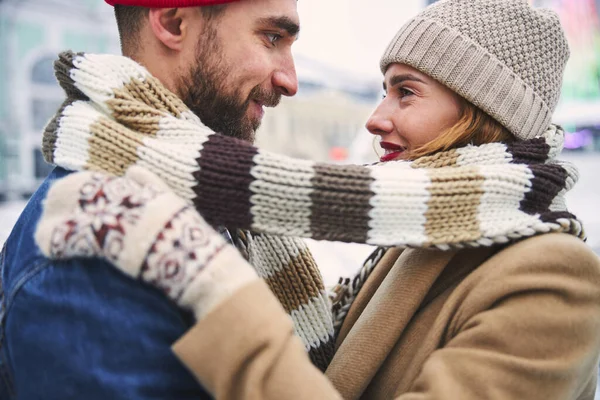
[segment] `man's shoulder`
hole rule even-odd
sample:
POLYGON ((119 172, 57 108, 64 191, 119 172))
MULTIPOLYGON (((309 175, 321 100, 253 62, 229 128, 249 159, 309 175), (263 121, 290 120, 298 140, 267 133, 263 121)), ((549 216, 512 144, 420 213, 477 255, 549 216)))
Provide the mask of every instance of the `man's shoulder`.
POLYGON ((70 172, 57 167, 32 196, 18 220, 5 245, 5 249, 0 261, 0 272, 5 311, 8 314, 17 298, 21 297, 20 301, 29 301, 29 294, 41 295, 49 302, 56 296, 60 296, 81 302, 83 298, 91 302, 95 301, 99 303, 112 296, 127 300, 120 303, 125 308, 140 308, 135 312, 142 312, 148 305, 167 314, 172 314, 177 320, 187 316, 158 291, 121 273, 107 262, 98 258, 81 258, 64 261, 48 259, 40 250, 35 241, 36 228, 43 211, 43 205, 49 190, 53 183, 67 176, 70 172))
POLYGON ((44 201, 52 184, 71 173, 63 169, 56 168, 32 196, 19 218, 5 245, 4 252, 0 258, 1 283, 6 313, 10 313, 13 303, 20 293, 26 294, 22 298, 27 299, 30 292, 45 296, 49 302, 54 295, 80 300, 84 297, 91 301, 95 298, 99 302, 108 296, 114 296, 130 299, 129 306, 137 307, 136 301, 142 310, 148 304, 165 303, 165 312, 179 314, 179 318, 183 314, 156 290, 119 272, 107 262, 99 258, 81 258, 69 260, 50 260, 40 250, 35 240, 36 227, 42 214, 44 201))
POLYGON ((0 266, 2 274, 2 282, 5 290, 9 289, 15 281, 22 279, 22 277, 30 274, 41 265, 50 263, 39 250, 35 242, 35 230, 42 213, 44 201, 50 188, 54 182, 69 174, 69 172, 60 168, 56 168, 52 172, 44 181, 31 197, 16 222, 5 244, 4 256, 0 266))
POLYGON ((26 243, 30 237, 33 240, 32 232, 35 232, 35 228, 43 210, 43 204, 50 188, 55 182, 67 176, 70 172, 61 168, 56 167, 47 177, 30 198, 20 215, 7 240, 6 245, 11 252, 16 248, 26 243))
POLYGON ((9 365, 16 391, 25 398, 39 398, 41 393, 48 392, 68 398, 75 392, 89 399, 112 398, 144 398, 150 393, 157 393, 155 398, 209 398, 171 352, 170 346, 194 324, 192 315, 184 312, 157 290, 125 275, 101 259, 79 259, 61 261, 43 259, 17 281, 13 282, 10 293, 6 293, 4 315, 2 320, 5 350, 10 354, 9 365), (36 382, 32 387, 27 383, 36 382))

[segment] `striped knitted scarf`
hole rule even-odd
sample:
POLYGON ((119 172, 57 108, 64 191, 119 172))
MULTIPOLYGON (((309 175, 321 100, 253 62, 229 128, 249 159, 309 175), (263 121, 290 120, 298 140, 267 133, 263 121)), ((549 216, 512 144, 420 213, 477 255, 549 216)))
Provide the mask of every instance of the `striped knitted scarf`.
POLYGON ((47 161, 71 170, 94 170, 122 176, 130 166, 137 165, 149 169, 163 179, 178 195, 193 203, 210 224, 261 233, 246 235, 250 261, 270 286, 294 320, 296 330, 311 353, 314 362, 323 368, 331 354, 333 327, 322 281, 309 252, 296 237, 372 244, 382 246, 435 247, 443 249, 501 244, 542 233, 565 232, 584 238, 582 224, 566 209, 564 195, 577 182, 577 171, 570 164, 557 161, 556 157, 562 149, 563 130, 551 125, 542 137, 508 144, 496 143, 459 148, 409 162, 393 162, 365 167, 332 165, 294 159, 260 150, 244 142, 211 132, 177 97, 166 89, 141 66, 129 59, 120 56, 62 53, 56 64, 56 74, 68 98, 44 133, 43 150, 47 161))
MULTIPOLYGON (((203 137, 212 134, 186 106, 141 67, 127 58, 104 55, 79 55, 65 51, 55 64, 55 73, 68 98, 46 128, 43 139, 43 151, 47 161, 72 171, 93 170, 120 176, 133 164, 143 165, 165 179, 175 192, 190 202, 194 201, 193 188, 199 185, 194 176, 194 167, 188 162, 198 158, 203 137), (172 159, 166 159, 158 154, 165 149, 172 159)), ((269 286, 293 321, 296 334, 301 338, 313 363, 323 371, 334 354, 334 332, 330 301, 326 292, 321 275, 305 242, 296 238, 231 230, 234 243, 269 286)), ((219 200, 223 208, 235 207, 234 201, 226 195, 219 200)), ((232 208, 233 214, 241 214, 232 208)))

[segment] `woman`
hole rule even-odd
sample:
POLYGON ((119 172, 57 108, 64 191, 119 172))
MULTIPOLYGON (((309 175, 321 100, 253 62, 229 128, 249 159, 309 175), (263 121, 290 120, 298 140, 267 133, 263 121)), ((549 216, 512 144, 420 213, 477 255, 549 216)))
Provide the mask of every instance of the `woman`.
MULTIPOLYGON (((198 324, 174 345, 174 352, 216 398, 297 399, 361 398, 438 399, 522 398, 527 399, 593 399, 600 348, 600 261, 579 239, 585 236, 577 219, 565 209, 564 196, 577 179, 573 168, 554 159, 561 149, 563 131, 549 123, 557 102, 568 48, 557 17, 549 11, 533 9, 522 0, 446 0, 431 6, 401 28, 381 60, 386 96, 366 125, 381 140, 383 165, 368 167, 344 167, 310 163, 264 153, 242 143, 216 135, 196 136, 184 145, 199 143, 199 154, 171 143, 172 149, 149 146, 138 153, 146 170, 130 168, 125 179, 90 173, 75 174, 57 183, 50 193, 36 236, 41 249, 51 258, 102 255, 126 273, 157 286, 181 306, 194 311, 198 324), (309 320, 292 323, 270 288, 240 254, 207 224, 196 209, 210 216, 210 223, 230 226, 235 220, 253 231, 396 246, 385 252, 351 305, 336 338, 336 353, 324 374, 314 367, 295 333, 309 320), (189 183, 184 173, 173 178, 161 168, 184 165, 190 160, 200 159, 189 183), (184 198, 192 186, 197 190, 193 208, 184 198)), ((54 140, 55 156, 65 139, 103 111, 113 117, 100 122, 105 132, 128 132, 130 121, 113 110, 129 103, 144 111, 143 97, 124 87, 125 95, 117 98, 101 88, 111 102, 80 111, 74 106, 57 119, 63 128, 54 140)), ((189 117, 162 113, 159 126, 199 134, 198 122, 189 117)), ((70 66, 83 72, 70 75, 87 99, 96 99, 97 85, 81 80, 87 61, 80 57, 70 66)), ((277 268, 281 281, 294 282, 294 275, 277 268)), ((145 72, 128 61, 119 61, 136 72, 138 80, 145 72)), ((299 289, 286 298, 303 305, 299 289)), ((105 147, 114 158, 127 150, 105 147)), ((89 158, 89 169, 107 171, 89 158)), ((270 261, 278 258, 277 251, 271 251, 270 261)))

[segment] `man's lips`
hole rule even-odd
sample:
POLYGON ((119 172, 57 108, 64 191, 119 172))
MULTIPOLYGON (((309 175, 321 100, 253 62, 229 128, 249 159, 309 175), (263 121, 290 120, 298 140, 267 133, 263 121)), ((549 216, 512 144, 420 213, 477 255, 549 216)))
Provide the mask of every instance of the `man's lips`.
POLYGON ((263 109, 264 104, 261 102, 257 100, 252 100, 253 105, 256 107, 256 113, 257 113, 259 118, 262 118, 264 114, 264 107, 263 109))
POLYGON ((381 162, 385 162, 390 161, 395 159, 403 153, 406 149, 406 147, 388 142, 383 141, 379 144, 385 151, 385 153, 380 159, 381 162))
POLYGON ((250 101, 255 106, 257 114, 261 119, 264 114, 264 108, 267 107, 272 108, 270 107, 275 107, 279 104, 280 100, 280 97, 278 97, 272 96, 274 97, 261 99, 255 98, 250 101))

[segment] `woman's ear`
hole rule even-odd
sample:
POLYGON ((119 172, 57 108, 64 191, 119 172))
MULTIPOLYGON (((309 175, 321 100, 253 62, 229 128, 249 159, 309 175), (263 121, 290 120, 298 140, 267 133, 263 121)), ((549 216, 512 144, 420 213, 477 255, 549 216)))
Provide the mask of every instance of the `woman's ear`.
POLYGON ((171 50, 176 51, 182 51, 184 40, 187 33, 186 27, 188 26, 187 20, 189 12, 183 8, 153 8, 149 10, 149 25, 156 38, 164 45, 171 50))

